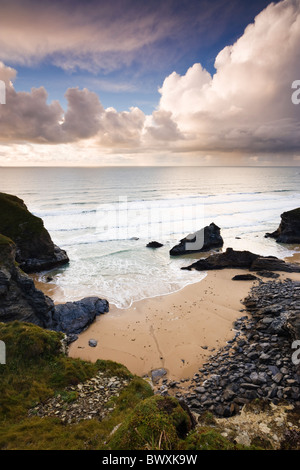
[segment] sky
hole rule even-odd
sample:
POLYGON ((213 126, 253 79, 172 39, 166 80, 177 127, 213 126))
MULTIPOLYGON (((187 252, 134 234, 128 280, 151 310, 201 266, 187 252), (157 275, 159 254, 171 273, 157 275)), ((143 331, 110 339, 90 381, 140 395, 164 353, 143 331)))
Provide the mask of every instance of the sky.
POLYGON ((294 82, 300 79, 300 0, 285 0, 274 2, 259 0, 160 0, 90 0, 84 1, 72 0, 0 0, 0 84, 5 85, 5 104, 0 94, 0 166, 42 166, 189 165, 300 165, 300 105, 292 99, 294 82))

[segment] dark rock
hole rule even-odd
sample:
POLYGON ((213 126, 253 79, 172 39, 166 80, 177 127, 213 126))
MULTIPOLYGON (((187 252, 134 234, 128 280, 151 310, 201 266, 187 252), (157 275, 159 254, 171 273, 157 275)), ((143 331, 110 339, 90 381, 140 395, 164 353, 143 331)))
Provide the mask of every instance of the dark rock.
POLYGON ((239 338, 222 348, 203 365, 197 378, 197 385, 194 390, 198 397, 199 402, 198 409, 203 412, 207 410, 219 416, 228 417, 239 412, 244 405, 257 398, 269 401, 278 405, 282 399, 293 404, 299 403, 300 383, 300 368, 296 367, 291 358, 292 351, 291 347, 293 339, 299 339, 299 330, 300 304, 299 300, 300 286, 299 282, 287 279, 279 282, 270 281, 266 282, 261 281, 252 287, 249 295, 244 303, 249 314, 236 321, 239 325, 239 338))
POLYGON ((278 384, 280 383, 283 377, 283 373, 282 375, 280 372, 278 373, 277 374, 273 376, 273 381, 277 383, 278 384))
POLYGON ((281 222, 278 228, 275 232, 266 234, 265 237, 268 238, 268 237, 273 238, 279 243, 292 244, 296 244, 300 243, 300 208, 298 208, 281 214, 281 222))
POLYGON ((88 343, 90 347, 96 347, 98 343, 97 340, 93 339, 90 339, 88 343))
POLYGON ((24 202, 18 197, 3 193, 0 193, 0 233, 14 241, 16 248, 16 260, 19 264, 20 268, 25 272, 35 272, 50 269, 54 267, 68 263, 69 259, 65 251, 54 245, 48 232, 45 228, 42 220, 29 212, 24 202))
POLYGON ((0 303, 0 322, 19 321, 32 323, 45 328, 51 328, 52 324, 52 319, 54 312, 54 302, 40 291, 36 289, 33 280, 31 279, 16 266, 15 261, 16 245, 9 239, 0 235, 0 286, 1 290, 0 303), (6 243, 2 242, 6 239, 6 243))
POLYGON ((268 256, 270 257, 260 257, 255 260, 252 264, 249 269, 252 271, 272 271, 293 272, 300 272, 300 264, 292 263, 288 263, 283 260, 277 259, 279 258, 268 256))
POLYGON ((107 312, 109 311, 109 305, 107 301, 96 297, 90 297, 74 302, 68 302, 64 304, 55 305, 55 310, 52 321, 52 329, 63 332, 67 334, 78 334, 88 327, 95 319, 96 316, 107 312))
POLYGON ((166 375, 167 375, 167 371, 163 368, 158 369, 152 370, 151 375, 152 381, 153 383, 157 383, 160 379, 166 375))
POLYGON ((300 272, 300 264, 293 263, 288 263, 275 257, 265 257, 254 254, 248 251, 236 251, 228 247, 225 253, 221 253, 213 254, 204 259, 201 259, 189 266, 181 268, 189 270, 194 269, 199 271, 216 270, 230 268, 248 269, 252 271, 263 271, 268 270, 290 272, 300 272))
POLYGON ((68 335, 66 337, 66 344, 67 346, 70 345, 70 344, 78 339, 78 335, 72 334, 68 335))
POLYGON ((189 266, 181 269, 195 269, 200 271, 203 270, 215 270, 227 268, 234 268, 249 269, 254 260, 260 256, 247 251, 236 251, 231 248, 227 248, 226 253, 221 253, 213 254, 208 257, 204 259, 201 259, 189 266))
POLYGON ((290 335, 293 340, 299 340, 300 336, 300 312, 299 310, 297 311, 293 311, 289 316, 285 325, 286 328, 290 335))
POLYGON ((181 239, 179 244, 173 247, 170 251, 170 256, 179 256, 181 255, 199 252, 205 252, 210 250, 214 248, 218 248, 223 246, 223 240, 220 234, 220 228, 212 222, 211 224, 192 234, 190 234, 182 240, 181 239))
POLYGON ((21 271, 15 263, 15 259, 16 245, 9 239, 0 235, 0 322, 20 321, 32 323, 44 328, 63 332, 68 335, 68 341, 71 342, 78 338, 71 335, 77 335, 87 327, 94 319, 96 315, 108 311, 109 306, 107 301, 96 298, 87 298, 77 302, 69 303, 55 306, 52 299, 36 288, 33 281, 28 275, 21 271))
POLYGON ((280 277, 280 274, 269 271, 261 271, 257 273, 259 275, 266 278, 271 278, 276 279, 280 277))
POLYGON ((239 274, 241 275, 236 275, 231 279, 234 280, 241 281, 239 280, 246 281, 250 281, 257 280, 259 279, 255 276, 251 274, 239 274))
POLYGON ((149 242, 146 246, 146 247, 153 248, 159 248, 163 246, 164 245, 156 241, 153 241, 149 242))

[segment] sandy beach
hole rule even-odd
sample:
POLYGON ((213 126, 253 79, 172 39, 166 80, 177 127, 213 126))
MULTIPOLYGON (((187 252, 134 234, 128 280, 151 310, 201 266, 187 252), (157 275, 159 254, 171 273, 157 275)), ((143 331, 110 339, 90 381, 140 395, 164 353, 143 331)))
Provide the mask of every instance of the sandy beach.
MULTIPOLYGON (((100 316, 87 330, 80 334, 79 339, 70 346, 69 355, 91 361, 99 359, 109 359, 124 364, 131 372, 141 376, 149 375, 151 370, 163 367, 168 371, 168 378, 176 380, 185 379, 193 376, 212 353, 234 337, 233 322, 242 315, 243 304, 241 302, 247 295, 251 287, 256 281, 232 281, 232 276, 246 272, 239 270, 226 269, 221 271, 210 271, 204 280, 186 287, 178 292, 164 296, 140 301, 133 304, 131 308, 124 310, 111 306, 109 313, 100 316), (90 347, 88 343, 89 339, 94 339, 98 341, 97 347, 90 347)), ((280 279, 288 277, 300 280, 300 274, 288 274, 280 273, 280 279)))

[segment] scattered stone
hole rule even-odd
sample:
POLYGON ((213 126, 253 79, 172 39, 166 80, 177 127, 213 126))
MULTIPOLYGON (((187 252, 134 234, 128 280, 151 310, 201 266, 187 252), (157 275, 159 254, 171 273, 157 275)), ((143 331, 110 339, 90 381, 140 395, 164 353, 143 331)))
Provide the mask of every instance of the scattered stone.
POLYGON ((90 347, 96 347, 98 342, 96 342, 98 341, 94 339, 90 339, 88 343, 90 347))
POLYGON ((283 400, 296 406, 300 406, 300 370, 292 361, 292 352, 291 345, 294 339, 299 339, 300 299, 300 283, 293 280, 260 282, 254 285, 244 303, 248 314, 240 318, 233 325, 239 335, 222 348, 199 369, 199 373, 192 378, 189 393, 182 394, 189 406, 195 413, 199 414, 208 411, 222 418, 232 416, 240 412, 243 407, 257 398, 264 400, 272 404, 277 405, 283 400))
POLYGON ((83 420, 92 419, 103 420, 114 408, 112 407, 108 408, 107 404, 112 397, 117 397, 120 393, 129 383, 129 379, 121 379, 118 377, 106 377, 103 373, 99 372, 96 376, 91 379, 77 385, 68 387, 58 395, 49 399, 44 403, 40 403, 29 411, 29 416, 50 417, 54 416, 66 424, 77 423, 83 420))

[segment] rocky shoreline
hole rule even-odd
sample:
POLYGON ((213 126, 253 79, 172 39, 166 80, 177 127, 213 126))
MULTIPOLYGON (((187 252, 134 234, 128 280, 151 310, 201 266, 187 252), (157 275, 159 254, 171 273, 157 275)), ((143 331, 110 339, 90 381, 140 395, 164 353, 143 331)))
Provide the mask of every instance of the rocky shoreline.
POLYGON ((118 397, 121 391, 128 386, 130 380, 121 378, 117 376, 109 377, 102 372, 98 372, 93 378, 82 383, 68 387, 59 394, 43 403, 38 404, 28 412, 28 416, 53 417, 60 419, 65 424, 77 423, 84 419, 94 419, 103 420, 114 408, 113 402, 109 403, 113 397, 118 397))
MULTIPOLYGON (((211 270, 231 268, 241 268, 273 280, 265 282, 259 279, 244 302, 244 315, 234 323, 235 337, 226 346, 211 357, 195 376, 185 381, 191 382, 187 391, 176 381, 169 382, 163 369, 152 372, 152 382, 158 394, 173 395, 185 401, 190 409, 197 413, 208 411, 222 417, 229 417, 238 413, 244 405, 256 399, 264 399, 276 405, 283 400, 300 406, 300 367, 292 361, 292 342, 300 339, 300 283, 289 279, 283 282, 276 280, 279 276, 273 271, 293 273, 300 273, 300 264, 288 263, 273 256, 265 257, 246 251, 235 251, 230 247, 224 252, 214 253, 182 269, 211 270)), ((30 213, 23 201, 16 197, 0 193, 0 206, 2 213, 0 228, 0 322, 14 321, 29 322, 50 330, 61 331, 67 335, 66 344, 70 343, 95 320, 96 316, 110 311, 108 301, 96 297, 90 297, 77 301, 55 306, 51 299, 35 288, 34 282, 22 271, 30 272, 69 262, 67 254, 54 245, 41 220, 30 213)), ((299 209, 282 214, 282 223, 276 232, 266 235, 282 240, 298 240, 299 230, 299 209)), ((200 231, 204 242, 199 251, 224 246, 219 227, 213 223, 200 231)), ((97 391, 96 395, 83 397, 98 410, 98 404, 105 398, 102 392, 105 387, 118 389, 117 385, 102 384, 100 375, 97 384, 86 384, 97 391)), ((179 256, 189 252, 190 244, 199 242, 197 233, 185 238, 169 252, 171 256, 179 256)), ((236 280, 249 280, 257 278, 250 273, 237 276, 236 280)), ((55 411, 66 410, 60 402, 54 401, 51 406, 55 411)), ((147 246, 154 249, 163 245, 158 242, 151 242, 147 246)), ((85 403, 82 409, 93 416, 92 409, 85 403)), ((70 389, 70 393, 77 396, 77 390, 70 389)), ((69 410, 72 417, 74 410, 69 410)))
POLYGON ((276 405, 282 402, 291 403, 296 406, 300 406, 300 366, 294 363, 291 356, 296 352, 292 349, 292 343, 300 338, 300 283, 288 279, 284 281, 260 281, 258 285, 254 286, 249 295, 244 301, 245 308, 243 316, 234 323, 235 336, 226 346, 213 355, 193 377, 188 391, 181 387, 182 383, 163 379, 156 392, 165 395, 171 394, 185 400, 191 410, 198 414, 208 411, 219 417, 229 417, 239 413, 244 406, 257 399, 261 399, 276 405))

